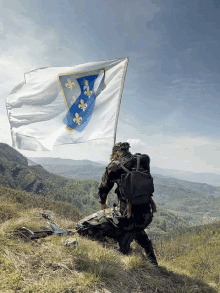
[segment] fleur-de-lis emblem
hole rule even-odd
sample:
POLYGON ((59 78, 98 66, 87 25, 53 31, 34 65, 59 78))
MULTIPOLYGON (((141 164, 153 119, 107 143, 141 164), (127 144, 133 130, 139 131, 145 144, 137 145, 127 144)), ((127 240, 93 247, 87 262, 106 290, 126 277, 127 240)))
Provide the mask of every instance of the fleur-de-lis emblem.
POLYGON ((64 85, 71 90, 72 90, 75 84, 73 81, 72 82, 70 78, 68 78, 67 81, 68 82, 64 85))
POLYGON ((79 126, 82 121, 82 117, 80 117, 78 113, 75 113, 75 118, 73 118, 74 123, 75 121, 79 126))
POLYGON ((86 102, 85 104, 83 99, 81 99, 80 101, 80 105, 79 103, 78 107, 81 108, 84 112, 87 107, 88 106, 86 102))
POLYGON ((85 90, 84 93, 84 94, 90 98, 92 94, 92 90, 91 92, 90 89, 89 85, 88 80, 84 80, 84 85, 83 89, 85 90))
POLYGON ((76 96, 73 96, 70 102, 71 106, 72 105, 76 102, 76 96))

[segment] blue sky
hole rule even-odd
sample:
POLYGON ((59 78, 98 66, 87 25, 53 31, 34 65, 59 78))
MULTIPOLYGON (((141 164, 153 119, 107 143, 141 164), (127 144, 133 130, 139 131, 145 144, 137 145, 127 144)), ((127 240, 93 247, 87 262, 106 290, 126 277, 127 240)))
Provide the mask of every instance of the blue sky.
MULTIPOLYGON (((220 5, 218 1, 169 0, 165 1, 154 0, 126 1, 104 0, 82 1, 38 1, 16 1, 1 1, 0 45, 0 120, 1 124, 0 141, 11 144, 10 134, 4 104, 7 96, 13 87, 23 80, 24 73, 38 67, 51 66, 71 66, 79 63, 124 57, 129 57, 129 64, 124 89, 118 126, 117 141, 128 140, 132 146, 132 150, 148 153, 151 158, 152 166, 198 172, 214 172, 220 174, 220 139, 219 135, 220 125, 219 73, 220 63, 219 51, 220 39, 220 5)), ((87 159, 108 161, 113 141, 100 140, 79 145, 63 146, 55 147, 53 152, 39 153, 20 151, 27 156, 50 156, 77 159, 87 159)))

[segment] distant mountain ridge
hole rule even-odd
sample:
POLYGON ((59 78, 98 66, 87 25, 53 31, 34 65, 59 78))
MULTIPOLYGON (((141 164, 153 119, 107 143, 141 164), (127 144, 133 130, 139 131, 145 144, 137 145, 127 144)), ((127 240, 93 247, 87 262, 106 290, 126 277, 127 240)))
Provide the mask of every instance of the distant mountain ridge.
MULTIPOLYGON (((98 182, 94 180, 76 180, 70 179, 53 174, 47 171, 40 165, 29 160, 29 165, 27 165, 28 160, 22 155, 11 147, 3 143, 0 147, 0 191, 4 190, 6 197, 10 197, 13 193, 18 195, 17 191, 27 191, 33 193, 33 203, 37 197, 36 194, 42 196, 42 205, 45 197, 48 200, 53 200, 70 203, 85 215, 93 213, 100 209, 100 205, 97 194, 98 192, 98 182)), ((157 207, 158 211, 155 217, 155 220, 150 229, 154 233, 167 232, 174 229, 188 226, 187 221, 171 212, 158 205, 157 207)), ((82 178, 83 167, 85 171, 89 166, 94 172, 94 169, 99 167, 88 165, 79 166, 75 165, 76 171, 82 178)), ((112 207, 114 202, 118 201, 113 189, 109 195, 109 207, 112 207)), ((20 203, 22 199, 17 198, 20 203)), ((58 168, 63 165, 57 165, 58 168)), ((66 168, 72 166, 65 166, 66 168)), ((63 206, 61 202, 61 208, 63 206)))
MULTIPOLYGON (((155 188, 154 197, 156 203, 161 205, 166 209, 172 212, 180 215, 186 220, 192 222, 200 221, 204 217, 217 220, 220 216, 219 212, 220 200, 220 187, 211 185, 204 183, 192 182, 158 174, 153 174, 155 188)), ((49 165, 43 164, 43 167, 49 172, 65 177, 77 179, 93 179, 100 181, 106 165, 94 165, 90 164, 78 165, 80 161, 74 162, 76 161, 70 159, 71 165, 66 166, 61 158, 59 161, 60 165, 49 165)), ((154 172, 155 168, 151 168, 151 171, 154 172)), ((87 160, 86 163, 91 162, 87 160)), ((160 169, 165 172, 166 170, 160 169)))
POLYGON ((29 164, 33 164, 34 163, 39 164, 43 166, 45 165, 49 166, 54 165, 73 166, 84 165, 101 166, 106 164, 104 163, 91 161, 89 160, 78 160, 66 159, 47 157, 29 157, 28 160, 29 164))
POLYGON ((170 169, 164 169, 157 167, 152 167, 151 170, 151 172, 156 174, 160 174, 166 177, 171 177, 182 180, 186 180, 192 182, 204 183, 216 186, 220 186, 220 175, 213 173, 198 173, 180 170, 170 169))
MULTIPOLYGON (((41 166, 40 164, 29 161, 21 154, 6 144, 0 144, 0 184, 16 189, 21 189, 30 192, 38 193, 44 195, 48 194, 54 199, 74 202, 77 207, 84 209, 85 203, 88 203, 88 209, 93 209, 91 203, 94 204, 94 209, 97 209, 99 205, 95 195, 97 195, 98 185, 105 168, 105 166, 98 163, 91 165, 89 160, 85 160, 85 165, 73 165, 72 162, 67 165, 61 165, 63 160, 59 159, 60 165, 46 165, 41 166), (71 178, 77 179, 91 179, 89 180, 71 180, 71 178)), ((154 197, 156 203, 164 207, 165 209, 182 217, 189 222, 196 223, 200 222, 204 217, 208 217, 212 220, 217 220, 220 216, 219 210, 220 202, 220 187, 218 187, 202 183, 198 183, 166 177, 157 174, 153 175, 155 188, 154 197)), ((110 195, 110 201, 115 197, 113 188, 110 195)))
MULTIPOLYGON (((89 166, 103 167, 109 164, 106 162, 96 162, 89 160, 76 160, 68 159, 41 157, 31 157, 27 159, 30 165, 36 163, 42 165, 46 169, 51 172, 53 172, 62 176, 68 176, 65 166, 69 166, 73 167, 73 173, 76 168, 74 166, 89 166), (59 165, 60 171, 56 171, 56 167, 54 167, 59 165)), ((151 174, 161 175, 168 178, 175 178, 181 180, 185 180, 191 182, 205 183, 210 185, 219 186, 220 188, 220 175, 213 173, 198 173, 180 170, 170 169, 164 169, 157 167, 151 167, 151 174)), ((68 168, 69 173, 71 169, 72 168, 68 168)), ((101 174, 99 177, 100 178, 101 174)))

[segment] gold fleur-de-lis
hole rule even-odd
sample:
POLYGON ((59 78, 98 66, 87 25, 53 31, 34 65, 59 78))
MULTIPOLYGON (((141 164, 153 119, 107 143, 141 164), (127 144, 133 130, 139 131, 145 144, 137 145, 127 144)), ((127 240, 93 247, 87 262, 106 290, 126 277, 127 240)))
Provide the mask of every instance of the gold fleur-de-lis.
POLYGON ((71 106, 72 105, 76 102, 76 96, 73 96, 70 102, 71 106))
POLYGON ((91 92, 90 89, 89 85, 88 80, 84 80, 84 85, 83 89, 85 90, 84 93, 84 94, 90 98, 92 94, 92 90, 91 92))
POLYGON ((72 90, 75 84, 73 81, 72 82, 70 78, 67 78, 67 83, 64 85, 71 90, 72 90))
POLYGON ((75 121, 79 126, 82 121, 82 117, 80 117, 78 113, 75 113, 75 118, 73 118, 74 123, 75 121))
POLYGON ((87 107, 88 106, 86 102, 85 104, 83 99, 81 99, 80 101, 80 105, 79 103, 78 107, 81 108, 84 112, 87 107))

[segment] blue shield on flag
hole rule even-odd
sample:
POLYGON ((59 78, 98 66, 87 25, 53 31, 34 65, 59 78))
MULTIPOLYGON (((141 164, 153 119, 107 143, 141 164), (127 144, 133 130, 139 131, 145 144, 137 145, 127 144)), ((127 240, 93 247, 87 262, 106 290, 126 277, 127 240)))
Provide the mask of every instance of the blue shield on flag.
POLYGON ((83 131, 89 122, 91 118, 95 104, 95 100, 98 94, 105 88, 104 77, 104 69, 91 73, 87 72, 85 75, 79 74, 59 74, 58 78, 61 89, 67 108, 67 113, 63 121, 66 126, 67 130, 72 131, 76 130, 79 132, 83 131))

